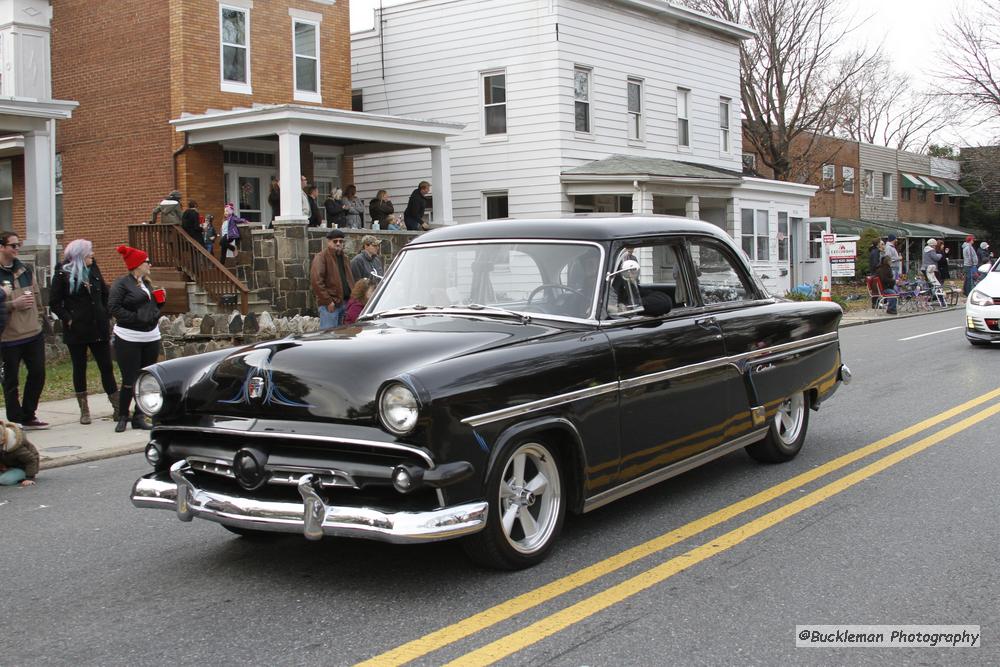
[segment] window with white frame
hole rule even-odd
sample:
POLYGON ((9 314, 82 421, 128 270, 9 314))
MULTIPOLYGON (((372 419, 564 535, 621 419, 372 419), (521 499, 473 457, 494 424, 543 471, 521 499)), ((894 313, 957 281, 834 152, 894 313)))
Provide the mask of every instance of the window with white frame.
POLYGON ((720 151, 723 153, 730 153, 730 118, 731 100, 727 98, 720 98, 719 105, 720 141, 720 151))
POLYGON ((741 209, 741 221, 742 225, 741 236, 742 249, 752 261, 769 261, 769 223, 767 210, 741 209))
POLYGON ((507 133, 506 98, 506 83, 504 70, 497 72, 487 72, 482 74, 483 90, 484 135, 502 135, 507 133))
POLYGON ((234 5, 220 4, 221 80, 222 91, 251 94, 249 41, 250 27, 250 12, 248 8, 234 5))
POLYGON ((9 230, 13 228, 13 193, 12 164, 10 160, 0 161, 0 229, 9 230))
POLYGON ((488 219, 508 218, 508 191, 498 191, 496 192, 484 192, 483 195, 485 218, 488 219))
POLYGON ((627 103, 628 125, 628 140, 641 140, 643 135, 642 128, 642 79, 629 77, 627 81, 627 103))
POLYGON ((62 157, 61 153, 55 153, 54 173, 55 177, 54 182, 55 208, 55 229, 57 233, 64 231, 63 202, 63 180, 62 157))
POLYGON ((777 244, 778 256, 778 261, 784 262, 788 261, 789 218, 788 212, 778 212, 777 244))
POLYGON ((582 133, 591 133, 591 69, 577 66, 574 70, 574 99, 575 131, 582 133))
POLYGON ((822 179, 826 185, 832 184, 835 178, 835 164, 823 164, 821 169, 822 175, 822 179))
POLYGON ((677 88, 677 108, 678 130, 678 145, 682 147, 690 147, 689 108, 690 90, 682 88, 677 88))
POLYGON ((872 170, 864 170, 863 175, 862 191, 865 198, 875 198, 875 172, 872 170))
POLYGON ((853 167, 843 166, 842 169, 842 177, 843 181, 842 186, 842 190, 844 194, 854 194, 854 189, 855 171, 853 167))
POLYGON ((743 153, 742 156, 743 173, 756 174, 756 154, 752 153, 743 153))
POLYGON ((894 188, 893 183, 893 173, 882 173, 883 199, 887 200, 891 200, 893 197, 894 188))
POLYGON ((320 78, 319 45, 319 26, 317 22, 300 19, 293 19, 293 26, 295 99, 306 101, 321 102, 319 82, 320 78))

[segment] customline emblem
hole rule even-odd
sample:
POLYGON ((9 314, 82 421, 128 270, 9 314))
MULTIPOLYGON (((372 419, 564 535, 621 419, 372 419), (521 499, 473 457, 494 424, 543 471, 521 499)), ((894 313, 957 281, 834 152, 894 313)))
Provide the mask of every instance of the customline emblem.
POLYGON ((270 365, 270 358, 276 350, 272 348, 255 349, 226 361, 233 363, 238 359, 242 360, 246 367, 246 376, 237 393, 232 398, 219 401, 223 403, 233 404, 242 403, 250 404, 252 400, 260 400, 262 405, 278 405, 290 407, 312 407, 310 404, 287 397, 275 384, 270 365))
POLYGON ((257 376, 250 378, 248 385, 248 397, 251 399, 258 399, 263 395, 264 389, 264 378, 257 376))

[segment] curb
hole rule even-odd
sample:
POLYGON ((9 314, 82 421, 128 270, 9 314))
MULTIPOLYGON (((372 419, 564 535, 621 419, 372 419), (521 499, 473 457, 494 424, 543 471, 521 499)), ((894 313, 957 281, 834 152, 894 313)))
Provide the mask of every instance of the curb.
POLYGON ((39 465, 40 470, 44 470, 57 468, 75 464, 90 462, 137 453, 144 452, 146 444, 140 445, 122 445, 101 450, 76 454, 71 454, 54 458, 41 458, 39 465))
POLYGON ((964 305, 957 305, 936 309, 932 311, 908 313, 904 314, 875 316, 848 322, 841 321, 839 327, 843 328, 868 324, 888 322, 934 314, 964 309, 964 305))

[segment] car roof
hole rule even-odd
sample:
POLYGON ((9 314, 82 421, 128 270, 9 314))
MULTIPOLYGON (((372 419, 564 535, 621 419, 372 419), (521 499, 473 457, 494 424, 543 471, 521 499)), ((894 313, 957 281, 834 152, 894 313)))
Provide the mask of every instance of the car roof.
POLYGON ((529 219, 503 219, 451 225, 434 229, 411 241, 410 246, 422 244, 454 241, 496 239, 545 239, 607 241, 657 235, 690 233, 707 235, 729 239, 724 231, 716 225, 677 216, 621 214, 580 214, 560 217, 529 219))

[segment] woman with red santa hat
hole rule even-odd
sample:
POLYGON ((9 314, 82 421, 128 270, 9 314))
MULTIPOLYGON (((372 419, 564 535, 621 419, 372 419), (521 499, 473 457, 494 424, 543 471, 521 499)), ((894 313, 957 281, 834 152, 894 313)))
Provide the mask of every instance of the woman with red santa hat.
MULTIPOLYGON (((151 268, 147 252, 121 244, 116 250, 124 259, 128 272, 116 280, 110 290, 109 309, 116 322, 113 330, 115 355, 120 371, 122 383, 120 391, 119 419, 114 432, 124 432, 129 422, 129 410, 135 382, 141 368, 156 363, 160 350, 160 335, 158 324, 161 309, 165 300, 165 290, 154 289, 148 279, 151 268)), ((137 408, 130 421, 133 429, 151 429, 150 425, 137 408)))

